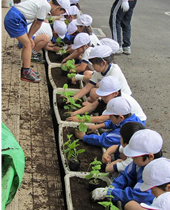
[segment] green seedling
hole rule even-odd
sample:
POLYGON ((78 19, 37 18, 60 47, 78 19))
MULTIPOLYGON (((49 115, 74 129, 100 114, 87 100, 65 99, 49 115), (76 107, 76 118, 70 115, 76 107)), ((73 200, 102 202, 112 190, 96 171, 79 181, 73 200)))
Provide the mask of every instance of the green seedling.
POLYGON ((57 54, 62 55, 66 53, 66 52, 65 48, 64 50, 62 46, 59 51, 58 50, 57 54))
POLYGON ((63 97, 64 97, 66 101, 67 99, 68 98, 74 95, 76 93, 73 91, 66 91, 68 88, 68 84, 65 83, 63 86, 63 90, 64 88, 63 92, 59 91, 57 91, 57 94, 59 94, 63 97))
POLYGON ((51 14, 48 19, 49 24, 52 25, 53 25, 54 21, 54 19, 51 14))
POLYGON ((75 115, 79 118, 77 119, 81 122, 79 122, 79 126, 78 127, 79 131, 83 132, 87 132, 87 130, 88 126, 84 123, 87 122, 87 123, 91 122, 91 117, 92 116, 88 115, 87 111, 84 115, 80 116, 81 115, 75 115))
POLYGON ((105 177, 105 176, 109 174, 107 173, 100 173, 102 162, 97 160, 97 157, 95 157, 93 162, 90 163, 90 166, 92 166, 92 170, 91 170, 89 175, 85 175, 87 176, 85 177, 88 181, 89 180, 93 178, 93 182, 96 184, 98 183, 98 179, 101 178, 105 177))
POLYGON ((65 142, 64 146, 68 146, 67 147, 64 151, 65 154, 68 153, 68 156, 67 157, 69 161, 71 157, 76 161, 78 160, 78 155, 86 151, 84 150, 86 149, 81 149, 77 150, 77 147, 81 144, 78 144, 79 139, 77 139, 73 141, 71 141, 71 136, 72 138, 73 134, 69 134, 71 135, 67 135, 68 140, 66 141, 68 142, 65 142))
POLYGON ((62 47, 64 46, 64 42, 62 41, 60 37, 59 36, 56 40, 56 42, 57 46, 62 47))
POLYGON ((74 100, 73 97, 67 97, 67 101, 68 103, 64 106, 64 110, 65 109, 71 112, 74 110, 81 108, 81 105, 76 103, 78 101, 82 102, 81 101, 83 100, 79 99, 74 100))
POLYGON ((72 69, 72 72, 67 74, 67 77, 71 79, 74 77, 75 77, 76 73, 76 70, 74 69, 72 69))
POLYGON ((105 201, 99 202, 97 203, 101 205, 106 208, 104 209, 106 210, 120 210, 114 205, 113 204, 112 199, 115 197, 111 195, 107 195, 106 198, 109 198, 109 201, 105 201))
POLYGON ((62 70, 65 71, 69 71, 71 69, 75 69, 74 61, 75 63, 74 59, 70 60, 67 60, 66 64, 62 64, 61 67, 62 70))

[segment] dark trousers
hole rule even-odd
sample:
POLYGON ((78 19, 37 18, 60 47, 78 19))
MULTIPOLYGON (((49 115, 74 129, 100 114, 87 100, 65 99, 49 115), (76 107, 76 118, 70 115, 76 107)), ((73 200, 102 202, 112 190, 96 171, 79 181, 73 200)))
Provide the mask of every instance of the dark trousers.
POLYGON ((119 46, 126 47, 127 47, 131 45, 131 40, 130 42, 131 36, 131 20, 133 13, 134 8, 136 4, 137 0, 131 1, 129 1, 129 9, 127 12, 123 12, 123 9, 121 9, 122 0, 116 0, 113 5, 111 9, 110 17, 109 22, 110 27, 112 35, 112 38, 119 43, 119 46), (122 42, 121 35, 123 35, 123 45, 122 42))

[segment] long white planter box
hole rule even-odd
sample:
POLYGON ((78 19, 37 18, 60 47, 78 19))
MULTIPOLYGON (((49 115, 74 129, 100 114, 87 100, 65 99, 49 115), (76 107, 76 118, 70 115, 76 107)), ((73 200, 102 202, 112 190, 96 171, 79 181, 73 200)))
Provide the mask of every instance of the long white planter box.
MULTIPOLYGON (((69 167, 67 158, 67 154, 65 154, 63 149, 64 147, 64 142, 63 138, 64 136, 63 129, 69 127, 74 128, 78 126, 78 122, 65 122, 59 125, 59 133, 58 140, 60 153, 61 159, 65 173, 66 174, 71 173, 75 173, 75 171, 71 171, 69 167)), ((102 154, 106 151, 105 150, 104 148, 101 148, 101 152, 102 154)), ((91 123, 85 123, 88 125, 93 124, 91 123)), ((85 170, 84 172, 86 172, 85 170)), ((99 133, 98 134, 99 136, 99 133)), ((94 147, 95 149, 95 146, 94 147)), ((95 159, 95 156, 94 157, 95 159)), ((79 172, 80 174, 80 171, 79 172)))
POLYGON ((45 57, 48 64, 49 66, 50 64, 53 68, 56 67, 60 67, 61 65, 61 63, 57 63, 51 62, 48 55, 48 51, 45 50, 45 57))
MULTIPOLYGON (((65 185, 66 198, 67 206, 67 210, 75 210, 75 208, 73 206, 71 191, 70 180, 71 177, 78 177, 84 179, 85 179, 85 176, 90 173, 70 173, 68 174, 64 177, 65 185)), ((111 179, 110 181, 109 177, 105 177, 101 179, 104 181, 106 181, 108 187, 111 183, 111 179)), ((83 190, 82 188, 82 192, 79 193, 82 193, 82 197, 83 195, 83 190)))
MULTIPOLYGON (((58 124, 64 123, 66 121, 61 120, 61 115, 60 117, 59 109, 57 105, 57 94, 58 92, 62 92, 65 90, 62 88, 55 88, 53 91, 53 106, 55 114, 58 124)), ((81 89, 68 89, 65 91, 74 91, 76 93, 81 89)), ((83 101, 86 101, 86 97, 83 97, 83 101)), ((71 121, 70 123, 72 123, 71 121)))

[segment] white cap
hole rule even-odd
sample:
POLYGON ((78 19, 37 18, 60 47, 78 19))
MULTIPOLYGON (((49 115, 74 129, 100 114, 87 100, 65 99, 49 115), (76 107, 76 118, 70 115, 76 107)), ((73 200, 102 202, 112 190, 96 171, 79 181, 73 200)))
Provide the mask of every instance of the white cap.
POLYGON ((68 10, 70 6, 70 0, 57 0, 57 1, 60 6, 66 10, 68 10))
POLYGON ((148 164, 145 167, 142 176, 142 178, 144 182, 140 187, 141 191, 146 191, 154 187, 168 183, 170 183, 170 160, 165 158, 159 158, 152 161, 148 164))
POLYGON ((90 26, 91 25, 93 20, 91 16, 86 14, 82 14, 82 16, 81 14, 77 20, 76 18, 76 25, 85 26, 90 26))
POLYGON ((118 42, 117 42, 114 40, 110 38, 104 38, 100 40, 100 41, 102 45, 106 45, 110 47, 111 47, 112 51, 113 55, 114 54, 119 50, 119 46, 118 42))
POLYGON ((72 45, 72 49, 76 49, 85 45, 89 43, 90 43, 90 36, 86 33, 82 33, 84 32, 77 34, 74 40, 74 44, 72 45))
POLYGON ((94 58, 104 58, 110 56, 112 54, 112 50, 109 46, 103 45, 98 45, 100 46, 93 47, 90 53, 89 57, 87 57, 88 60, 94 58))
POLYGON ((158 153, 161 149, 162 148, 163 140, 160 134, 155 131, 148 129, 143 129, 145 130, 140 130, 134 133, 131 138, 128 145, 124 148, 124 154, 128 157, 136 157, 141 156, 152 153, 154 154, 158 153))
POLYGON ((100 82, 99 87, 96 91, 97 95, 101 96, 105 96, 110 95, 110 94, 115 92, 121 89, 121 87, 120 83, 118 79, 112 76, 107 76, 103 78, 100 82))
POLYGON ((104 115, 125 115, 131 113, 131 106, 129 102, 124 98, 120 96, 115 98, 114 98, 109 101, 107 105, 106 110, 101 114, 104 115))
POLYGON ((77 26, 75 24, 75 20, 72 20, 68 25, 67 29, 68 35, 72 35, 74 33, 78 30, 77 26))
POLYGON ((70 0, 70 4, 77 4, 79 1, 80 0, 70 0))
POLYGON ((80 15, 79 8, 78 10, 77 6, 70 6, 67 10, 67 12, 61 15, 78 15, 79 16, 80 15))
POLYGON ((54 24, 53 25, 54 30, 58 35, 62 40, 64 38, 67 31, 67 27, 64 21, 59 20, 55 20, 54 24))
POLYGON ((163 193, 156 198, 151 205, 151 206, 148 205, 143 203, 139 204, 144 208, 150 210, 169 210, 170 208, 170 192, 166 192, 164 193, 163 193))

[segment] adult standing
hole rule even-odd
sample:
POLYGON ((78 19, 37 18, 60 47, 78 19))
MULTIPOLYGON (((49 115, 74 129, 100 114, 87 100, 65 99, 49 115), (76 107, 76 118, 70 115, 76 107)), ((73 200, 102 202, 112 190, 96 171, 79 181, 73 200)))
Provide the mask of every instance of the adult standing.
POLYGON ((131 52, 131 40, 130 42, 131 36, 131 20, 133 13, 133 11, 136 5, 137 0, 115 0, 111 9, 110 17, 109 22, 110 27, 112 35, 112 38, 119 43, 119 49, 117 53, 115 54, 119 54, 123 53, 129 55, 131 52), (123 41, 122 43, 121 33, 123 36, 123 41))
POLYGON ((21 3, 17 4, 10 9, 6 15, 4 21, 5 28, 11 38, 15 38, 22 43, 23 46, 21 56, 23 64, 22 63, 21 74, 21 79, 25 81, 34 82, 40 82, 40 80, 39 73, 33 71, 30 67, 31 58, 32 50, 35 44, 32 38, 33 36, 38 30, 41 26, 43 21, 46 17, 49 12, 53 15, 57 15, 61 13, 61 10, 63 10, 63 14, 70 6, 70 1, 68 0, 53 0, 48 2, 45 0, 23 0, 25 1, 21 1, 21 3), (29 20, 34 20, 28 33, 27 35, 27 21, 25 20, 31 21, 29 20))

